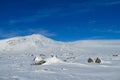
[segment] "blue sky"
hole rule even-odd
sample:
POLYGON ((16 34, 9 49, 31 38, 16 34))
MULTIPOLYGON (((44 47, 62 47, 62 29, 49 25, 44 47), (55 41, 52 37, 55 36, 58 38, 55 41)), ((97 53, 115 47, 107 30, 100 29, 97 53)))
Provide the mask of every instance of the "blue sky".
POLYGON ((120 0, 0 0, 0 39, 4 39, 12 37, 29 35, 34 34, 41 34, 56 40, 63 41, 68 41, 83 40, 103 39, 101 40, 108 39, 120 39, 120 0))

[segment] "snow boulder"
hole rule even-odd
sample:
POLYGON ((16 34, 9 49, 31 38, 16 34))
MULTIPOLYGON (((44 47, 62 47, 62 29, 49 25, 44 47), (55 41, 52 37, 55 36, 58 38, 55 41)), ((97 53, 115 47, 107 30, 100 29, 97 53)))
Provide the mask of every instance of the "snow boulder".
POLYGON ((42 65, 46 65, 53 64, 62 63, 62 61, 55 56, 53 56, 45 60, 47 62, 42 65))
POLYGON ((42 58, 37 56, 33 59, 33 61, 38 62, 42 60, 42 58))

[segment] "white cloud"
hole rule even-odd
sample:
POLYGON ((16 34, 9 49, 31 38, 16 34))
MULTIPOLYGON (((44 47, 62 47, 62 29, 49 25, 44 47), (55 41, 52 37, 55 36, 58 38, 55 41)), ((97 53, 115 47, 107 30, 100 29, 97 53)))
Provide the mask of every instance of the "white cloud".
POLYGON ((40 29, 29 29, 28 32, 30 33, 37 34, 41 34, 45 36, 52 37, 52 36, 56 36, 56 34, 52 32, 50 32, 47 30, 39 28, 40 29))
POLYGON ((93 10, 98 8, 101 7, 106 7, 114 5, 120 4, 120 1, 118 0, 86 0, 80 3, 75 3, 71 4, 71 7, 77 7, 85 9, 93 10))
POLYGON ((115 5, 120 4, 120 1, 114 1, 110 2, 107 2, 106 5, 115 5))
POLYGON ((41 15, 32 15, 30 16, 24 17, 17 19, 12 19, 8 22, 11 24, 19 23, 28 22, 32 22, 36 21, 41 17, 44 15, 39 16, 41 15))
POLYGON ((32 22, 37 20, 33 18, 22 18, 20 19, 14 19, 9 21, 10 24, 20 23, 25 22, 32 22))
POLYGON ((53 15, 62 16, 69 16, 75 14, 79 14, 77 13, 81 14, 96 10, 98 7, 102 7, 109 6, 113 5, 120 4, 120 1, 116 1, 116 0, 115 1, 107 0, 94 0, 90 1, 88 0, 84 0, 86 1, 82 1, 78 3, 73 3, 63 4, 65 3, 61 4, 55 4, 53 5, 54 7, 49 7, 51 8, 45 9, 45 8, 37 10, 38 11, 34 12, 36 13, 30 16, 22 17, 18 19, 12 19, 8 22, 11 24, 18 23, 29 22, 33 22, 49 16, 55 16, 53 15), (65 8, 61 7, 56 7, 57 6, 59 5, 60 6, 66 6, 65 8))
POLYGON ((6 30, 8 31, 0 29, 0 38, 9 38, 19 36, 25 35, 36 34, 41 34, 45 36, 50 37, 56 36, 56 34, 52 32, 50 32, 47 30, 39 28, 40 29, 34 29, 20 30, 6 30))
POLYGON ((102 29, 93 29, 94 32, 100 32, 104 33, 102 32, 111 33, 120 33, 120 30, 108 29, 100 30, 102 29))
POLYGON ((0 30, 0 38, 8 38, 17 36, 19 33, 18 31, 14 31, 10 30, 8 31, 1 29, 0 30))
POLYGON ((96 20, 92 20, 87 23, 92 24, 93 24, 97 22, 96 20))
POLYGON ((51 9, 39 10, 35 12, 35 14, 30 16, 22 17, 17 19, 13 19, 9 20, 9 23, 12 24, 19 23, 28 22, 32 22, 37 21, 42 18, 44 18, 50 16, 51 16, 58 13, 60 10, 59 8, 53 8, 51 9))
POLYGON ((93 36, 91 37, 87 38, 89 39, 105 39, 105 37, 101 36, 93 36))
POLYGON ((120 33, 120 30, 117 30, 109 29, 105 31, 107 32, 116 33, 120 33))

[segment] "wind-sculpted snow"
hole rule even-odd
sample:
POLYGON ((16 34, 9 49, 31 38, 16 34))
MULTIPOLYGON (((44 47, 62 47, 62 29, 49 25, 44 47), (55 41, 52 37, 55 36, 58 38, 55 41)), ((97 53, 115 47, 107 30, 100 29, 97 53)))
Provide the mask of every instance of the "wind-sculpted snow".
POLYGON ((119 80, 120 78, 119 73, 120 75, 120 40, 83 40, 72 42, 62 42, 53 40, 37 34, 32 35, 23 37, 17 37, 4 40, 0 40, 0 80, 119 80), (39 60, 44 60, 47 62, 42 65, 32 65, 33 63, 41 61, 39 60), (98 57, 101 59, 101 63, 95 63, 95 59, 98 57), (87 60, 88 58, 92 58, 94 62, 92 63, 88 63, 87 60))

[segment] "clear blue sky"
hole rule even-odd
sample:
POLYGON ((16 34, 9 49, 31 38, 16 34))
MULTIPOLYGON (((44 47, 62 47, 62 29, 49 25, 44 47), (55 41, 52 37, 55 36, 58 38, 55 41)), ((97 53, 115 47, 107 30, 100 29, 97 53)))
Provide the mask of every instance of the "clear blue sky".
POLYGON ((34 34, 41 34, 56 40, 65 41, 69 41, 95 39, 120 39, 120 0, 0 0, 0 39, 4 39, 17 36, 22 36, 34 34))

